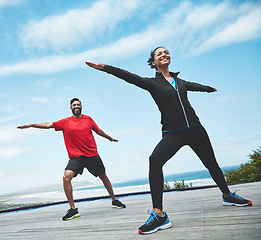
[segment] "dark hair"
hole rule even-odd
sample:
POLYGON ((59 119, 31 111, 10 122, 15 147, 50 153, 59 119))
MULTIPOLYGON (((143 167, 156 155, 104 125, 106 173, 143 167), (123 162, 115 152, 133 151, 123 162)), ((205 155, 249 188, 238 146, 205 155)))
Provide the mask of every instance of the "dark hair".
POLYGON ((150 57, 147 62, 148 62, 148 65, 153 69, 154 67, 157 71, 157 67, 151 63, 154 61, 154 54, 157 49, 161 48, 165 48, 166 49, 165 47, 160 46, 151 51, 150 56, 150 57))
POLYGON ((81 104, 81 102, 78 98, 74 98, 70 101, 70 104, 71 106, 74 101, 79 101, 81 104))

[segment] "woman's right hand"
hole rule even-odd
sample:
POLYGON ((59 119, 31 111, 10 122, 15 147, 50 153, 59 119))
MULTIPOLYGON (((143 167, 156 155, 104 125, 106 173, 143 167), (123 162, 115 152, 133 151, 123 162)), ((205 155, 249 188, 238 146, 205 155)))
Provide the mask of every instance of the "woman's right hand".
POLYGON ((104 64, 100 63, 85 62, 88 66, 93 68, 97 70, 102 70, 104 68, 104 64))

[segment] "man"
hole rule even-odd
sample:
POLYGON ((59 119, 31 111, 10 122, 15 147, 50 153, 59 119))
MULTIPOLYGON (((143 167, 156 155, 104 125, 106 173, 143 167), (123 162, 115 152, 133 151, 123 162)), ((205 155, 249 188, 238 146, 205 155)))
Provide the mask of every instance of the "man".
POLYGON ((29 128, 31 127, 45 129, 53 128, 57 131, 63 131, 63 134, 66 148, 70 159, 64 173, 63 180, 64 191, 70 206, 70 208, 62 219, 65 220, 70 220, 80 216, 78 209, 75 207, 73 197, 71 180, 79 174, 82 174, 85 166, 90 173, 96 177, 99 176, 108 192, 112 200, 112 208, 123 208, 127 207, 118 200, 116 200, 114 194, 111 183, 105 172, 105 168, 97 151, 96 143, 92 133, 93 130, 99 135, 113 142, 117 142, 119 141, 111 137, 98 127, 91 117, 81 114, 82 106, 81 101, 77 98, 73 98, 70 102, 70 108, 72 112, 73 116, 54 122, 50 123, 30 124, 18 126, 19 129, 29 128))

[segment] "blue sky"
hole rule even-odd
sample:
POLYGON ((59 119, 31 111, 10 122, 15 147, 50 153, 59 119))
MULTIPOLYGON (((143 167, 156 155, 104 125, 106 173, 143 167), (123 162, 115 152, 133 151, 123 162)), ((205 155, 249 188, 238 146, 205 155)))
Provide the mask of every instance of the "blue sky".
MULTIPOLYGON (((212 86, 219 91, 214 93, 189 92, 189 99, 196 112, 209 134, 220 166, 230 166, 246 162, 249 154, 260 146, 261 132, 260 124, 261 110, 261 86, 260 82, 261 70, 261 1, 202 1, 136 0, 128 1, 116 0, 72 1, 58 0, 54 1, 14 0, 0 0, 0 108, 1 112, 0 119, 0 194, 58 183, 62 183, 62 175, 68 158, 61 133, 53 130, 27 129, 21 130, 15 129, 19 125, 30 123, 52 122, 70 116, 69 102, 72 97, 79 97, 82 101, 84 114, 92 116, 101 129, 120 141, 116 144, 95 135, 99 152, 105 164, 109 178, 114 182, 148 177, 148 158, 161 137, 160 115, 156 106, 149 94, 145 91, 107 74, 87 67, 85 61, 100 62, 120 67, 143 76, 154 76, 155 72, 146 64, 150 51, 158 46, 165 46, 171 53, 170 71, 180 71, 180 77, 186 80, 212 86)), ((165 174, 169 174, 204 169, 200 161, 188 147, 184 147, 164 167, 165 174)), ((86 172, 74 181, 87 180, 99 184, 97 179, 86 172)))

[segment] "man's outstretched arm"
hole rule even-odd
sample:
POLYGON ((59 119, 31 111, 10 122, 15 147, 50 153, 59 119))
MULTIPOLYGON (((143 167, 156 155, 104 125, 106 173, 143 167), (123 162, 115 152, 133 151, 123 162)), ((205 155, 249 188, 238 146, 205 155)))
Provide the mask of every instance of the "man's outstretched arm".
POLYGON ((111 137, 102 130, 100 128, 100 131, 96 133, 99 135, 109 140, 110 141, 117 142, 119 141, 111 137))
POLYGON ((53 123, 40 123, 36 124, 31 124, 23 125, 16 127, 19 129, 32 128, 30 127, 35 128, 45 129, 54 128, 53 123))

